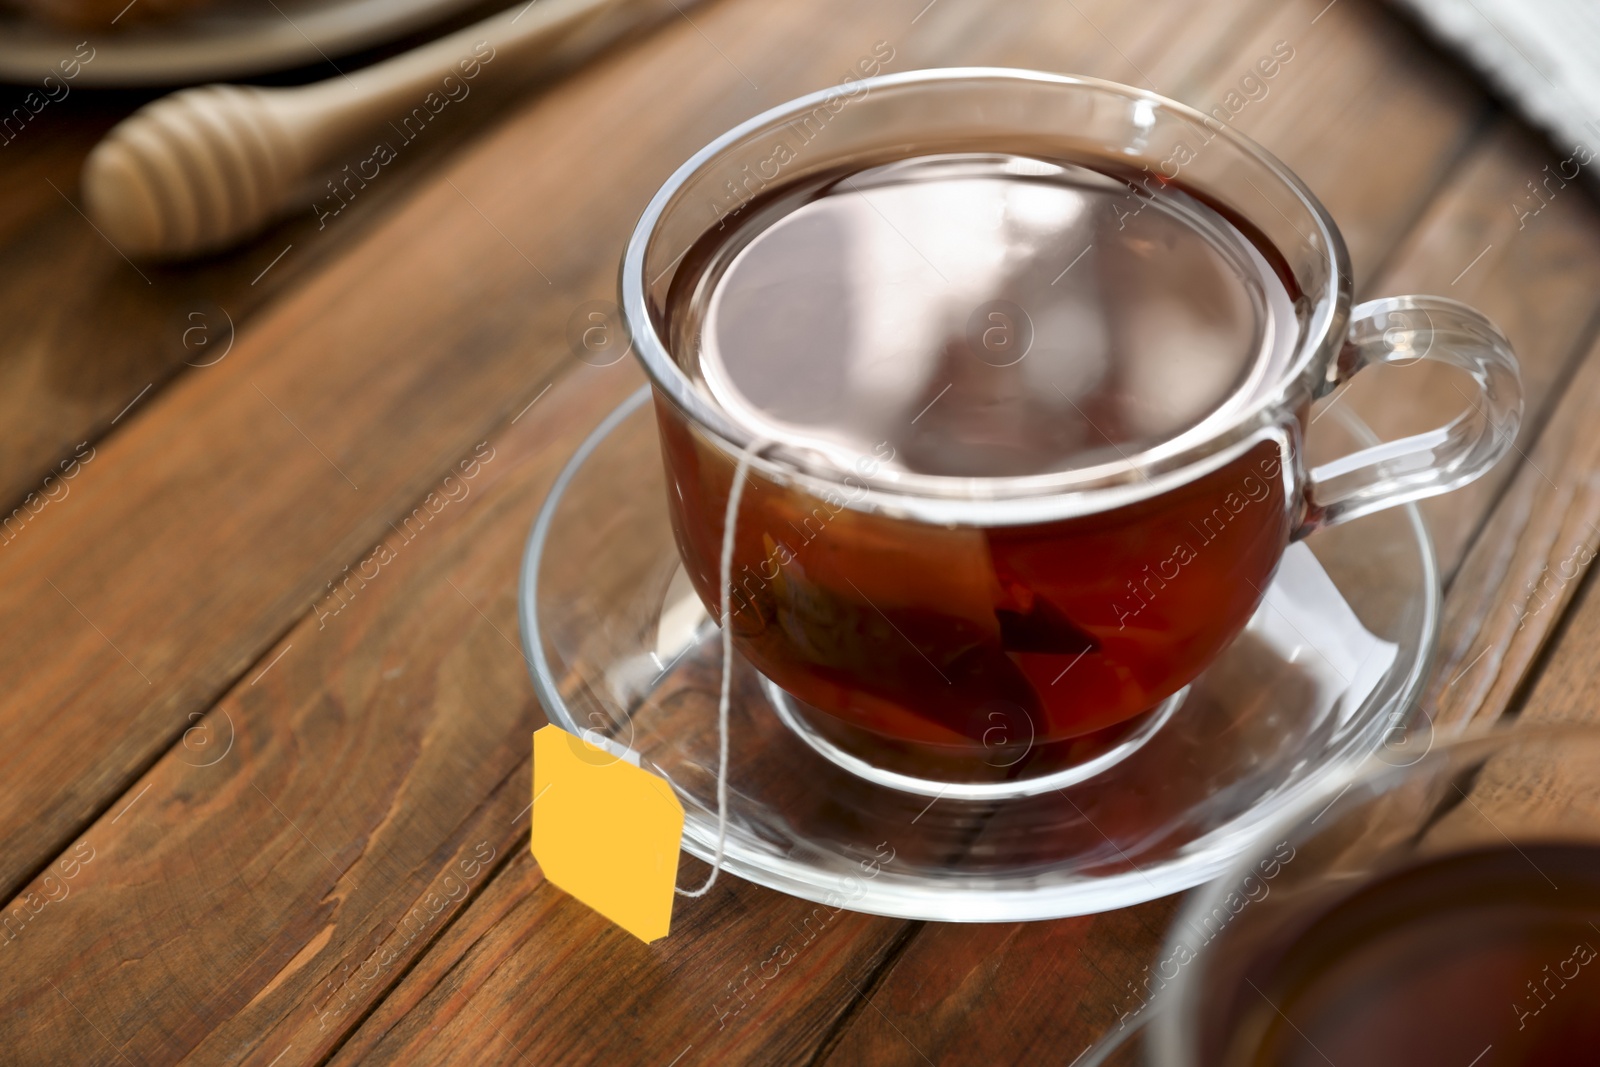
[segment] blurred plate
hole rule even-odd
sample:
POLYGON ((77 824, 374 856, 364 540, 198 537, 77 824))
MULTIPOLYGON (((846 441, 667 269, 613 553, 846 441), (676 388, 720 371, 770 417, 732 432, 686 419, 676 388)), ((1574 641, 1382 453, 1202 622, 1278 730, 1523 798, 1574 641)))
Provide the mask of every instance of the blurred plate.
POLYGON ((72 30, 47 24, 17 11, 0 10, 0 81, 31 83, 57 71, 60 61, 72 58, 79 43, 87 40, 94 50, 92 61, 82 64, 73 86, 110 87, 159 86, 244 77, 304 65, 390 41, 473 5, 479 0, 218 0, 191 14, 115 32, 72 30))

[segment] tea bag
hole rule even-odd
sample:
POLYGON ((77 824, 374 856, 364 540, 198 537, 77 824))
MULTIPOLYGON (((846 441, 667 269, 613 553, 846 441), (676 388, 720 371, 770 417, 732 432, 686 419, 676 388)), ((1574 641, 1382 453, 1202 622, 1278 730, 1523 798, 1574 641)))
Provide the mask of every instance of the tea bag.
POLYGON ((647 943, 665 936, 669 929, 684 817, 683 809, 668 782, 552 724, 534 733, 533 811, 530 847, 548 880, 647 943))
POLYGON ((531 841, 532 851, 550 881, 644 941, 654 941, 669 933, 674 896, 701 897, 711 890, 720 874, 726 840, 732 648, 729 619, 732 558, 737 516, 751 464, 765 441, 756 437, 740 454, 726 506, 720 568, 722 665, 718 721, 717 842, 710 873, 702 885, 693 890, 676 887, 677 862, 685 814, 669 782, 637 766, 637 757, 627 760, 551 724, 534 734, 534 796, 531 841), (541 810, 540 799, 559 788, 541 810))

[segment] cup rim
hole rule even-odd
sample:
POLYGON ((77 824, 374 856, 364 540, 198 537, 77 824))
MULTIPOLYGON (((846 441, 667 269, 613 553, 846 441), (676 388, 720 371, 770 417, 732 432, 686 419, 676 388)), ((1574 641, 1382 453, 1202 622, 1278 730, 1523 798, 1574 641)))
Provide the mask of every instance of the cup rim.
MULTIPOLYGON (((1326 283, 1312 298, 1313 310, 1294 353, 1270 387, 1201 437, 1191 430, 1139 452, 1135 460, 1040 474, 992 477, 945 476, 886 471, 870 475, 840 468, 834 478, 755 455, 752 465, 770 477, 835 489, 853 476, 866 492, 852 491, 853 506, 914 513, 936 522, 971 520, 960 504, 1002 504, 1044 500, 1051 518, 1106 510, 1168 491, 1241 454, 1272 428, 1274 415, 1298 388, 1319 397, 1329 383, 1318 357, 1333 358, 1346 332, 1352 300, 1351 266, 1344 240, 1327 210, 1300 178, 1266 149, 1228 124, 1218 130, 1201 111, 1151 91, 1104 79, 1016 68, 975 66, 919 69, 874 76, 812 92, 769 108, 722 133, 683 162, 652 196, 631 233, 620 268, 621 313, 635 355, 656 391, 724 449, 734 456, 756 443, 756 436, 704 396, 672 357, 650 314, 645 267, 652 239, 679 193, 701 169, 742 141, 846 94, 854 98, 875 90, 963 82, 997 81, 1083 88, 1145 102, 1186 119, 1262 167, 1308 211, 1321 237, 1326 283)), ((1024 505, 1016 516, 990 515, 988 522, 1039 521, 1041 507, 1024 505)))
MULTIPOLYGON (((1277 818, 1259 828, 1252 847, 1241 853, 1214 878, 1193 890, 1174 916, 1161 943, 1158 959, 1168 959, 1178 944, 1177 932, 1218 908, 1245 876, 1254 872, 1269 841, 1294 835, 1317 819, 1356 786, 1415 775, 1421 765, 1435 765, 1442 760, 1470 759, 1475 752, 1493 753, 1524 745, 1553 746, 1571 743, 1600 746, 1600 724, 1564 722, 1520 727, 1513 722, 1446 739, 1409 763, 1391 764, 1374 755, 1349 766, 1343 774, 1330 777, 1319 789, 1297 799, 1277 818)), ((1206 981, 1204 966, 1187 965, 1150 1006, 1149 1043, 1159 1067, 1194 1067, 1198 1062, 1193 1041, 1199 992, 1206 981)))

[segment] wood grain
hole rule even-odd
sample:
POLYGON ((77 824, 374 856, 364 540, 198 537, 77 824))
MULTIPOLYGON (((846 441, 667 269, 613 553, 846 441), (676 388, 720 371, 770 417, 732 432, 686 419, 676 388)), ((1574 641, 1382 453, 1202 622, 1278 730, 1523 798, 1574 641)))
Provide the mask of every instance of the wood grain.
MULTIPOLYGON (((633 213, 676 160, 753 109, 835 78, 889 30, 868 21, 846 34, 843 10, 821 22, 815 10, 709 9, 698 22, 770 53, 763 91, 748 87, 731 64, 704 62, 717 48, 684 23, 636 55, 612 58, 516 116, 347 255, 239 340, 227 359, 144 404, 139 417, 97 448, 62 500, 39 511, 0 554, 0 619, 33 621, 0 655, 19 683, 0 699, 1 769, 20 783, 0 801, 0 822, 14 846, 0 862, 0 884, 11 886, 60 847, 253 661, 445 471, 466 442, 533 397, 544 374, 573 362, 562 339, 567 314, 581 299, 604 296, 633 213), (670 82, 701 101, 675 126, 625 105, 670 82), (795 54, 786 41, 807 30, 834 43, 780 80, 795 54), (594 175, 540 162, 594 158, 611 162, 594 175), (123 726, 115 732, 93 729, 108 712, 123 726), (150 605, 160 605, 160 626, 148 626, 150 605)), ((979 21, 985 8, 952 4, 946 10, 979 21)), ((1091 55, 1112 52, 1098 37, 1083 37, 1091 55)), ((891 27, 904 34, 908 21, 897 11, 891 27)))
POLYGON ((1529 722, 1575 718, 1586 722, 1593 714, 1592 688, 1581 666, 1591 615, 1571 607, 1582 590, 1600 542, 1600 496, 1594 472, 1600 468, 1600 431, 1593 414, 1600 402, 1600 346, 1591 347, 1572 381, 1563 385, 1555 413, 1509 485, 1457 575, 1448 601, 1439 659, 1423 707, 1432 717, 1434 730, 1445 736, 1491 725, 1523 705, 1529 722), (1541 658, 1565 625, 1569 627, 1548 666, 1540 674, 1541 658))
POLYGON ((418 516, 385 538, 335 605, 303 617, 252 675, 190 727, 118 805, 80 835, 94 853, 63 898, 1 942, 0 997, 8 1006, 6 1027, 41 1062, 77 1062, 100 1055, 103 1040, 136 1062, 218 1061, 244 1048, 265 1063, 292 1045, 282 1063, 318 1062, 404 971, 527 835, 529 738, 542 722, 515 639, 513 574, 535 509, 566 455, 640 375, 625 364, 576 374, 545 398, 548 407, 459 455, 454 474, 419 500, 418 516), (63 998, 94 1022, 94 1029, 56 1026, 63 998))
MULTIPOLYGON (((1600 279, 1600 212, 1586 191, 1573 187, 1523 229, 1511 207, 1529 180, 1559 159, 1543 142, 1502 120, 1459 166, 1383 274, 1364 287, 1366 297, 1414 292, 1444 294, 1472 305, 1494 320, 1511 341, 1521 366, 1526 407, 1517 445, 1524 448, 1537 437, 1596 329, 1594 290, 1600 279)), ((1466 384, 1458 373, 1432 362, 1400 368, 1383 367, 1355 378, 1347 399, 1385 440, 1442 424, 1464 409, 1466 384)), ((1494 471, 1469 487, 1422 503, 1447 584, 1494 502, 1523 462, 1522 454, 1514 452, 1494 471)))
MULTIPOLYGON (((498 171, 471 155, 453 168, 463 179, 424 196, 241 341, 230 359, 158 397, 126 431, 101 446, 74 481, 72 527, 57 541, 19 539, 7 561, 19 573, 63 573, 118 531, 118 554, 56 588, 59 630, 40 626, 38 643, 15 650, 33 665, 13 707, 30 707, 71 659, 102 659, 99 675, 43 714, 10 713, 10 754, 33 791, 12 799, 19 846, 10 861, 20 873, 51 833, 81 829, 83 814, 173 738, 230 716, 228 701, 207 720, 193 720, 218 685, 268 669, 293 682, 295 669, 259 656, 287 620, 299 615, 342 560, 355 560, 416 498, 465 445, 459 429, 512 411, 532 389, 507 389, 527 327, 508 320, 518 312, 536 322, 549 366, 562 321, 523 308, 532 252, 569 247, 557 270, 567 279, 614 255, 597 243, 562 242, 564 228, 597 215, 581 198, 644 197, 661 175, 628 167, 607 173, 625 188, 597 187, 589 174, 559 174, 579 203, 553 219, 529 210, 541 197, 522 172, 528 143, 571 158, 593 158, 600 146, 630 144, 662 168, 750 108, 720 66, 705 87, 700 129, 660 131, 638 114, 582 106, 582 84, 564 106, 612 118, 573 126, 555 106, 539 110, 477 151, 481 158, 502 152, 498 171), (185 593, 154 634, 117 610, 164 600, 162 589, 185 593), (108 738, 84 729, 108 707, 135 710, 127 731, 108 738), (453 312, 467 278, 488 322, 464 322, 453 312), (394 351, 419 352, 398 369, 388 355, 394 351), (405 247, 430 250, 426 268, 405 247)), ((275 1027, 307 1056, 322 1048, 281 1004, 311 980, 325 953, 362 953, 371 931, 342 928, 325 906, 341 899, 349 849, 315 845, 299 829, 318 800, 275 801, 297 763, 263 761, 241 805, 151 811, 190 828, 175 841, 228 828, 235 841, 304 842, 319 860, 300 870, 277 855, 269 870, 302 880, 295 898, 323 904, 323 910, 260 913, 278 920, 274 941, 262 942, 226 926, 218 932, 259 947, 243 971, 230 971, 218 1008, 177 1025, 172 1010, 198 995, 169 969, 130 969, 113 996, 87 967, 82 984, 59 989, 111 1036, 122 1054, 194 1053, 275 1027), (133 1010, 154 999, 166 1006, 157 1023, 133 1010)), ((61 944, 92 925, 35 927, 36 956, 15 968, 13 1020, 43 1050, 87 1054, 89 1046, 48 1046, 50 1009, 29 995, 27 977, 64 955, 98 957, 105 944, 61 944)), ((692 64, 704 71, 704 42, 684 28, 628 79, 589 77, 590 93, 627 100, 692 64)), ((171 855, 157 850, 147 866, 101 864, 86 900, 125 910, 141 886, 170 877, 171 855)), ((194 916, 164 902, 139 909, 138 939, 189 945, 194 916)), ((739 30, 786 55, 787 27, 745 9, 739 30)), ((392 812, 393 794, 379 786, 350 820, 350 833, 392 812)), ((130 802, 185 759, 179 746, 122 795, 130 802)), ((505 777, 498 770, 460 800, 483 806, 505 777)), ((235 877, 223 867, 210 894, 220 915, 235 877)), ((419 845, 447 861, 453 854, 430 828, 419 845)), ((309 707, 338 714, 351 694, 331 694, 309 707)), ((855 56, 847 44, 821 69, 846 69, 855 56)), ((13 607, 34 606, 45 590, 23 588, 13 607)), ((630 214, 612 212, 614 249, 630 214)), ((503 527, 520 540, 528 513, 503 527)), ((811 86, 801 82, 767 90, 785 96, 811 86)), ((134 944, 111 957, 147 959, 134 944)))
POLYGON ((485 895, 341 1050, 333 1063, 452 1063, 479 1057, 495 1062, 560 1063, 630 1063, 711 1062, 770 1064, 805 1062, 828 1027, 855 1001, 860 983, 894 947, 901 922, 822 907, 746 885, 719 884, 707 900, 679 904, 669 938, 646 947, 540 879, 537 864, 520 852, 485 895), (781 968, 772 961, 793 956, 781 968))
MULTIPOLYGON (((565 320, 581 300, 610 295, 616 256, 634 213, 676 159, 753 105, 726 85, 695 117, 706 128, 683 132, 619 106, 598 122, 575 84, 555 101, 537 103, 452 164, 447 173, 237 341, 227 358, 142 401, 134 418, 98 446, 62 498, 32 513, 0 551, 0 621, 19 637, 0 652, 4 675, 18 680, 0 699, 0 772, 18 785, 0 798, 0 826, 12 847, 0 861, 0 885, 10 891, 116 795, 232 683, 449 468, 464 446, 531 400, 551 373, 577 362, 564 345, 565 320), (574 158, 603 158, 618 143, 639 155, 598 182, 558 164, 574 158), (540 273, 540 259, 563 281, 559 287, 540 273)), ((582 76, 601 95, 638 92, 632 83, 614 86, 605 73, 629 61, 620 53, 582 76)), ((112 330, 119 317, 102 311, 71 316, 112 330)), ((679 49, 706 47, 691 27, 682 25, 679 49)))
POLYGON ((1298 0, 1273 6, 1247 27, 1204 86, 1185 87, 1183 99, 1206 110, 1239 85, 1256 60, 1281 40, 1294 49, 1294 56, 1261 99, 1249 102, 1234 118, 1234 125, 1269 149, 1305 181, 1335 219, 1348 246, 1357 284, 1364 288, 1398 250, 1397 237, 1412 228, 1477 139, 1487 103, 1471 82, 1425 48, 1381 4, 1298 0))
MULTIPOLYGON (((894 69, 944 63, 1011 63, 1147 83, 1197 105, 1209 105, 1276 39, 1292 41, 1297 60, 1239 122, 1311 182, 1347 232, 1364 292, 1434 289, 1478 303, 1505 326, 1527 361, 1532 402, 1523 441, 1553 485, 1519 471, 1429 508, 1448 564, 1467 558, 1451 596, 1452 645, 1507 647, 1482 708, 1513 697, 1570 599, 1581 649, 1600 629, 1577 577, 1510 643, 1481 598, 1503 613, 1529 575, 1594 523, 1585 404, 1600 386, 1589 366, 1569 380, 1592 333, 1587 304, 1600 247, 1588 195, 1573 189, 1521 231, 1504 198, 1553 156, 1504 122, 1483 138, 1484 97, 1372 3, 1227 4, 1015 3, 945 0, 873 7, 723 2, 576 75, 441 162, 358 202, 345 232, 297 250, 250 287, 283 230, 240 257, 141 283, 52 192, 0 205, 0 253, 14 264, 0 291, 18 342, 0 362, 0 413, 44 399, 45 409, 0 469, 32 472, 70 453, 84 427, 104 426, 155 367, 178 367, 162 318, 192 299, 241 300, 252 310, 228 359, 152 390, 0 555, 1 665, 14 684, 0 699, 0 827, 10 845, 0 878, 15 894, 0 947, 0 1031, 26 1060, 46 1062, 458 1062, 468 1054, 496 1062, 1003 1062, 1018 1057, 1066 1061, 1112 1024, 1171 913, 1171 900, 1094 918, 1009 926, 927 926, 841 913, 808 937, 813 906, 728 878, 708 899, 680 904, 672 937, 644 948, 544 882, 526 852, 527 736, 540 719, 515 645, 512 574, 536 502, 577 438, 638 379, 626 368, 586 369, 565 352, 565 317, 579 301, 610 296, 617 252, 638 208, 677 161, 743 116, 836 79, 880 38, 896 46, 894 69), (392 530, 484 439, 496 457, 414 545, 392 530), (383 543, 397 556, 337 617, 307 606, 383 543), (51 378, 106 352, 130 365, 103 375, 91 400, 58 404, 51 378), (804 937, 804 949, 734 1017, 729 996, 779 945, 804 937), (43 249, 52 259, 31 278, 15 273, 43 249), (58 321, 36 311, 65 291, 58 321)), ((1384 385, 1346 399, 1389 434, 1455 410, 1442 379, 1384 385)), ((1541 680, 1574 714, 1592 694, 1566 637, 1541 680)), ((29 164, 47 176, 74 169, 69 143, 29 164)), ((0 169, 0 188, 33 189, 32 171, 0 169)))
MULTIPOLYGON (((1402 153, 1413 184, 1348 180, 1331 184, 1326 198, 1343 230, 1374 235, 1373 216, 1395 219, 1384 210, 1406 202, 1426 204, 1414 230, 1394 250, 1352 242, 1353 258, 1385 262, 1378 276, 1357 279, 1367 297, 1407 292, 1444 292, 1480 307, 1510 333, 1523 364, 1529 411, 1521 439, 1536 440, 1560 380, 1568 373, 1594 329, 1591 293, 1600 277, 1600 220, 1583 194, 1551 203, 1547 228, 1518 229, 1516 216, 1505 207, 1528 176, 1554 158, 1546 147, 1502 122, 1462 160, 1452 160, 1442 145, 1431 167, 1451 166, 1439 189, 1429 168, 1402 153), (1497 245, 1453 286, 1449 284, 1485 245, 1497 245), (1352 197, 1335 208, 1339 192, 1352 197)), ((1128 999, 1128 985, 1156 955, 1160 933, 1127 936, 1121 953, 1106 952, 1096 926, 1121 929, 1122 912, 1092 919, 996 928, 965 939, 966 951, 920 951, 939 928, 922 931, 882 978, 877 1003, 895 1021, 892 1029, 874 1012, 855 1012, 828 1060, 844 1063, 915 1063, 899 1032, 940 1063, 1020 1062, 1054 1048, 1066 1061, 1116 1024, 1116 1007, 1128 999), (1077 959, 1094 963, 1098 980, 1080 990, 1070 978, 1064 986, 1093 1009, 1061 1011, 1062 941, 1082 940, 1077 959), (985 972, 988 983, 952 991, 947 998, 920 996, 943 975, 985 969, 1001 954, 1005 962, 985 972), (995 985, 1022 991, 1006 1006, 1013 1025, 972 1028, 967 1019, 992 1016, 995 985)), ((1356 383, 1345 400, 1387 439, 1444 423, 1461 408, 1461 397, 1448 387, 1452 376, 1422 366, 1356 383)), ((1343 70, 1352 80, 1352 89, 1332 92, 1343 108, 1350 99, 1383 101, 1381 84, 1370 98, 1353 86, 1401 63, 1390 36, 1373 31, 1379 15, 1359 5, 1339 5, 1317 23, 1331 41, 1326 73, 1343 70)), ((1453 573, 1473 535, 1522 458, 1514 453, 1495 474, 1467 490, 1426 502, 1424 509, 1446 574, 1453 573)), ((1348 165, 1392 140, 1406 140, 1391 110, 1383 126, 1367 128, 1368 145, 1344 143, 1336 158, 1348 165)), ((1327 158, 1305 162, 1269 138, 1265 143, 1303 174, 1329 165, 1327 158)), ((1304 101, 1290 111, 1299 130, 1326 130, 1313 120, 1315 101, 1304 101)), ((1452 616, 1471 609, 1475 598, 1466 592, 1450 601, 1452 616)))
MULTIPOLYGON (((881 988, 861 982, 863 995, 822 1053, 849 1062, 1002 1062, 1047 1049, 1070 1060, 1078 1035, 1084 1045, 1117 1021, 1113 1009, 1158 940, 1171 901, 1125 913, 1056 923, 969 927, 917 926, 904 955, 896 957, 881 988), (1005 1025, 973 1027, 972 1018, 990 1018, 998 1005, 995 988, 1005 989, 1005 1025), (1064 996, 1079 1006, 1075 1013, 1060 1010, 1064 996), (1038 1025, 1041 1014, 1060 1023, 1038 1025), (1062 974, 1063 959, 1077 962, 1062 974)), ((428 984, 407 982, 371 1021, 385 1036, 375 1044, 366 1027, 353 1038, 350 1048, 383 1058, 408 1061, 443 1059, 449 1040, 470 1040, 471 1024, 451 1026, 458 1009, 443 1010, 426 992, 428 984)), ((1455 97, 1459 87, 1448 84, 1435 95, 1417 90, 1414 110, 1400 114, 1430 135, 1436 156, 1431 162, 1411 157, 1416 182, 1426 187, 1432 169, 1451 159, 1474 121, 1478 100, 1455 97), (1454 136, 1439 136, 1441 116, 1454 115, 1454 136)), ((495 928, 483 936, 488 944, 461 963, 462 983, 486 981, 485 1017, 509 1032, 527 1034, 528 1048, 547 1049, 528 1022, 537 1009, 511 1001, 512 983, 497 984, 491 975, 505 949, 503 932, 495 928)), ((1385 221, 1377 223, 1358 211, 1367 240, 1360 253, 1374 262, 1386 255, 1429 193, 1425 188, 1409 205, 1392 197, 1369 199, 1370 209, 1385 221)), ((549 949, 531 941, 513 955, 521 973, 540 966, 549 949)), ((1350 64, 1352 84, 1370 84, 1373 72, 1394 67, 1373 59, 1365 64, 1350 64)), ((1357 152, 1336 154, 1351 171, 1364 167, 1357 152)), ((1398 132, 1393 124, 1369 132, 1376 144, 1398 132)), ((1392 84, 1373 85, 1373 99, 1395 97, 1392 84)), ((1306 125, 1305 114, 1285 111, 1284 126, 1306 125)), ((1212 68, 1227 72, 1229 56, 1212 60, 1212 68)), ((1326 158, 1318 160, 1327 174, 1337 171, 1326 158)), ((1146 66, 1137 58, 1118 56, 1130 65, 1146 66)), ((430 966, 441 969, 445 962, 430 956, 430 966)), ((1325 62, 1336 70, 1337 56, 1325 62)), ((436 955, 453 951, 443 944, 436 955)))
MULTIPOLYGON (((264 1062, 293 1045, 286 1063, 313 1062, 337 1041, 337 1026, 321 1030, 321 1014, 388 945, 382 915, 404 915, 508 798, 508 770, 482 771, 485 737, 527 736, 527 689, 514 648, 484 680, 507 687, 486 735, 441 733, 464 681, 404 683, 393 697, 410 720, 372 695, 374 663, 355 646, 320 645, 296 667, 297 636, 325 622, 306 608, 410 511, 471 444, 537 397, 541 375, 562 364, 567 300, 606 295, 616 254, 634 211, 675 160, 758 106, 834 79, 884 34, 869 22, 841 35, 845 5, 824 25, 812 10, 745 7, 723 7, 561 87, 452 164, 442 178, 245 334, 227 360, 176 382, 82 463, 69 496, 37 516, 0 561, 7 592, 0 613, 35 620, 30 634, 4 652, 20 680, 3 715, 9 772, 22 785, 0 807, 11 843, 5 873, 16 885, 56 852, 104 826, 110 839, 77 898, 98 920, 33 925, 6 980, 18 1003, 11 1030, 45 1057, 103 1056, 97 1038, 138 1059, 208 1058, 249 1038, 264 1062), (170 776, 186 774, 191 741, 247 716, 262 732, 240 734, 241 764, 222 801, 170 776), (760 90, 744 90, 731 66, 707 66, 704 33, 773 56, 760 90), (623 105, 669 82, 701 101, 674 124, 623 105), (54 1028, 45 977, 99 1030, 54 1028), (838 41, 778 79, 800 31, 838 41), (142 832, 128 822, 159 785, 193 801, 150 805, 142 832), (203 871, 183 866, 220 835, 236 845, 203 871), (294 685, 303 669, 329 685, 277 702, 273 685, 294 685), (598 175, 539 165, 540 160, 610 159, 598 175), (138 921, 102 941, 93 932, 132 910, 138 921), (188 877, 197 895, 145 892, 188 877), (421 798, 449 799, 433 816, 412 815, 421 798), (61 958, 92 960, 71 977, 55 970, 61 958), (404 849, 389 836, 403 827, 417 835, 404 849), (27 538, 55 518, 59 536, 27 538), (545 286, 540 260, 563 282, 545 286), (202 718, 223 687, 235 692, 202 718), (215 1005, 193 1010, 209 990, 215 1005)), ((532 517, 529 507, 500 516, 499 541, 483 536, 481 564, 500 576, 502 630, 509 628, 513 552, 532 517)), ((423 646, 451 648, 463 618, 444 610, 434 589, 378 629, 437 617, 447 629, 416 634, 423 646)), ((835 937, 842 960, 869 958, 900 925, 849 919, 835 937)), ((334 1020, 352 1026, 385 988, 377 977, 334 1020)), ((413 941, 391 966, 402 971, 421 944, 413 941)), ((365 602, 374 613, 405 585, 365 602)), ((575 406, 586 426, 605 408, 575 406)), ((569 439, 544 459, 553 465, 572 447, 569 439)), ((416 653, 393 655, 402 672, 416 653)))
POLYGON ((1566 394, 1549 436, 1531 458, 1538 468, 1521 477, 1508 495, 1505 513, 1496 517, 1515 551, 1484 555, 1472 575, 1486 588, 1482 611, 1464 619, 1453 646, 1463 651, 1475 644, 1486 654, 1463 667, 1456 706, 1476 713, 1474 726, 1503 706, 1520 725, 1600 722, 1599 684, 1593 667, 1600 652, 1600 598, 1595 597, 1592 563, 1600 541, 1596 470, 1600 460, 1593 406, 1600 393, 1600 349, 1598 345, 1566 394))
MULTIPOLYGON (((82 441, 93 443, 127 423, 122 411, 136 399, 142 407, 182 374, 208 366, 271 300, 317 274, 330 259, 363 240, 373 226, 406 200, 452 151, 461 151, 497 114, 496 98, 482 91, 450 106, 332 218, 319 222, 313 204, 331 198, 321 173, 304 188, 303 205, 252 242, 230 251, 186 263, 129 262, 82 214, 79 175, 85 156, 107 130, 150 97, 148 93, 75 90, 58 104, 50 104, 11 142, 0 147, 0 420, 8 429, 0 455, 0 506, 5 514, 24 504, 30 492, 43 497, 43 478, 82 441)), ((370 156, 370 144, 334 160, 332 171, 370 156)), ((563 73, 557 69, 529 83, 535 91, 563 73)))
POLYGON ((1139 1022, 1146 996, 1136 982, 1177 909, 1178 898, 1171 897, 1102 915, 1039 923, 972 925, 931 924, 923 928, 854 1013, 825 1054, 822 1062, 844 1064, 923 1063, 922 1055, 938 1063, 1070 1063, 1103 1034, 1139 1022), (1032 1015, 1043 1010, 1053 1018, 1046 1025, 1032 1015))

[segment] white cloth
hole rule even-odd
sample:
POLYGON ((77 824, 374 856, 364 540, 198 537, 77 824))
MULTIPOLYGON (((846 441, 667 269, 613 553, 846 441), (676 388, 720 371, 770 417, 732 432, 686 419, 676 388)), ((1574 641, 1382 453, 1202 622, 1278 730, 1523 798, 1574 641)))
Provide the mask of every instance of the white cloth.
MULTIPOLYGON (((1415 15, 1439 39, 1462 54, 1530 119, 1551 135, 1564 157, 1581 145, 1593 153, 1600 149, 1600 4, 1592 0, 1392 0, 1415 15)), ((1593 181, 1594 166, 1584 167, 1593 181)))

